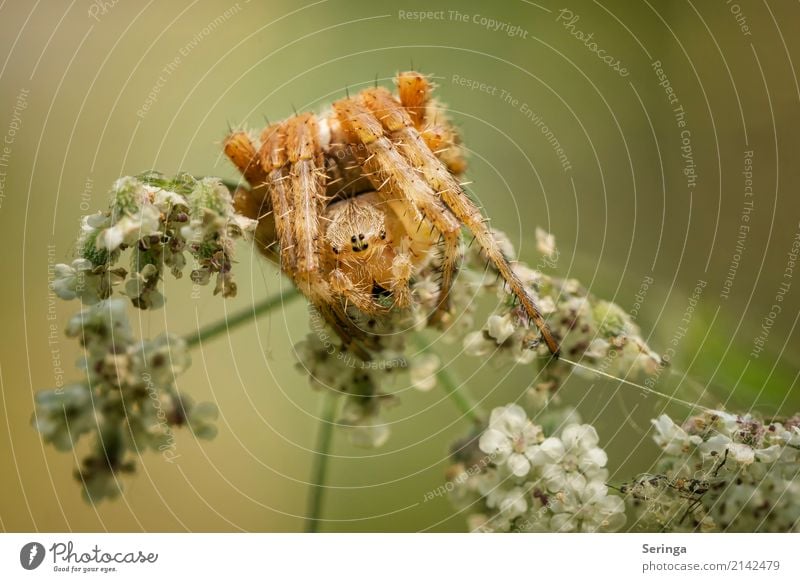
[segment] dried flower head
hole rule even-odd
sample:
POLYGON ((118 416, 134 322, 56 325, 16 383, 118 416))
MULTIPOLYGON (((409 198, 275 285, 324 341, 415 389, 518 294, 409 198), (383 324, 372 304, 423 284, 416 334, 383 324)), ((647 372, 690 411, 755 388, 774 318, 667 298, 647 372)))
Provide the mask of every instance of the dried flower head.
POLYGON ((169 180, 154 171, 135 177, 124 177, 116 181, 111 190, 108 210, 84 217, 77 247, 79 256, 70 264, 56 264, 53 290, 63 299, 80 298, 84 304, 93 304, 110 296, 115 286, 124 283, 124 292, 135 306, 145 310, 163 306, 164 298, 158 288, 166 268, 176 277, 181 277, 187 263, 186 252, 193 258, 194 266, 191 276, 193 282, 204 286, 216 275, 215 294, 220 293, 226 297, 236 295, 236 286, 231 274, 235 240, 255 230, 256 222, 236 213, 230 191, 216 178, 196 179, 184 173, 169 180), (124 252, 130 254, 130 272, 117 266, 124 252))
POLYGON ((185 342, 176 336, 162 335, 151 341, 135 339, 127 317, 124 299, 110 299, 89 306, 71 319, 66 330, 67 336, 78 338, 86 351, 80 365, 86 377, 81 381, 59 389, 39 391, 36 396, 36 408, 32 422, 45 441, 62 451, 72 450, 84 435, 95 435, 92 451, 82 462, 76 476, 84 485, 86 498, 93 502, 118 495, 119 489, 118 475, 135 471, 135 457, 148 449, 161 452, 169 462, 177 458, 173 429, 188 425, 198 438, 212 438, 217 432, 211 423, 216 417, 216 407, 208 403, 195 404, 175 389, 175 378, 189 367, 190 359, 185 342))
POLYGON ((745 532, 768 531, 776 532, 797 531, 800 526, 800 427, 792 420, 766 422, 752 415, 736 415, 721 411, 710 411, 690 418, 680 426, 665 414, 652 421, 655 431, 653 437, 663 454, 655 467, 655 473, 639 476, 621 487, 636 515, 636 526, 641 529, 657 528, 666 531, 740 531, 745 532))

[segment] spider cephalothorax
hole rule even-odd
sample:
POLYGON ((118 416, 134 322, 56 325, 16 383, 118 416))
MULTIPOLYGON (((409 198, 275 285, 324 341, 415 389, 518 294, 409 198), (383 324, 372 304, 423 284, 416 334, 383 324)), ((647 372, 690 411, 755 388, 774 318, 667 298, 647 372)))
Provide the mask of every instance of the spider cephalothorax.
POLYGON ((449 296, 460 258, 462 226, 468 229, 532 321, 537 325, 550 351, 556 356, 559 349, 531 296, 503 255, 481 212, 463 190, 457 177, 466 169, 457 135, 436 101, 430 98, 431 87, 425 77, 413 71, 397 75, 398 96, 379 86, 335 102, 331 110, 319 117, 306 112, 265 128, 258 141, 242 131, 230 133, 225 142, 225 152, 250 183, 251 189, 239 189, 235 200, 238 212, 260 220, 255 239, 264 254, 279 261, 282 269, 328 321, 346 345, 363 357, 369 357, 361 344, 367 333, 355 326, 347 310, 351 306, 372 317, 409 306, 414 299, 410 287, 416 273, 435 257, 441 276, 438 304, 430 318, 437 323, 449 319, 449 296))

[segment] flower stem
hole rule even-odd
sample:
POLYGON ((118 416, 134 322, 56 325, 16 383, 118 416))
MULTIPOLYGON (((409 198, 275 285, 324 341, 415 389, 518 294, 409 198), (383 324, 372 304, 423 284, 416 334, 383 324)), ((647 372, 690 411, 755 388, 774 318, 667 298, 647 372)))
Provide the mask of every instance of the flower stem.
POLYGON ((485 413, 476 401, 465 391, 460 388, 461 384, 448 370, 442 368, 437 371, 437 377, 439 382, 453 402, 466 417, 475 424, 483 424, 485 420, 485 413))
POLYGON ((315 533, 319 531, 321 520, 322 506, 328 462, 329 459, 338 400, 337 395, 331 391, 323 395, 322 407, 315 448, 315 454, 312 465, 311 482, 308 497, 305 531, 309 533, 315 533))
MULTIPOLYGON (((453 375, 451 371, 441 366, 436 373, 438 382, 459 410, 471 421, 475 424, 483 424, 485 421, 485 413, 477 402, 466 391, 461 389, 462 383, 453 375)), ((427 344, 420 335, 414 335, 414 342, 420 350, 428 350, 427 344)))
POLYGON ((184 338, 188 347, 194 347, 219 335, 226 333, 243 324, 254 320, 286 302, 298 297, 301 293, 293 287, 285 291, 232 314, 220 320, 199 328, 196 332, 188 335, 184 338))

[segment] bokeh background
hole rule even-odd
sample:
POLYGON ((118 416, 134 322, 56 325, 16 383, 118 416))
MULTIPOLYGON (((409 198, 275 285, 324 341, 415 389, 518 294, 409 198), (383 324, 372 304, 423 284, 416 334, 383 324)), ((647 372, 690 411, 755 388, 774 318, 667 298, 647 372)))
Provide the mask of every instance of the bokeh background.
MULTIPOLYGON (((280 2, 80 0, 42 3, 11 0, 0 3, 0 266, 0 417, 0 526, 3 530, 216 531, 300 531, 320 400, 296 365, 292 346, 308 332, 307 309, 299 301, 194 353, 191 371, 179 378, 179 389, 220 406, 220 434, 213 442, 196 442, 189 433, 178 433, 178 463, 146 454, 121 499, 92 508, 83 502, 72 474, 76 458, 44 446, 30 424, 34 391, 77 378, 78 346, 60 334, 77 303, 54 302, 48 290, 48 264, 70 259, 81 215, 105 206, 107 189, 116 177, 149 169, 236 177, 219 152, 228 125, 257 127, 298 110, 319 110, 334 99, 376 81, 389 85, 395 71, 412 67, 433 75, 470 152, 471 188, 497 226, 509 234, 524 259, 534 260, 536 225, 555 233, 561 254, 555 273, 580 279, 596 294, 633 310, 643 280, 653 278, 636 318, 655 350, 664 350, 678 333, 695 286, 706 283, 689 325, 675 347, 674 372, 661 377, 657 389, 694 401, 705 390, 703 402, 768 415, 789 414, 800 409, 797 318, 800 301, 800 270, 784 278, 800 219, 800 91, 795 64, 800 58, 800 6, 796 2, 714 1, 430 2, 280 2), (687 188, 680 128, 652 64, 659 60, 685 113, 697 176, 695 189, 687 188), (564 7, 579 17, 573 28, 584 32, 628 71, 625 77, 605 64, 558 19, 564 7), (758 357, 750 354, 783 280, 792 283, 758 357), (753 205, 748 223, 743 222, 745 151, 753 151, 753 205), (530 114, 536 113, 552 131, 570 162, 567 170, 530 114), (413 11, 442 11, 436 20, 415 21, 413 11), (728 298, 721 297, 733 261, 737 265, 728 298), (750 228, 737 249, 741 224, 750 228), (487 19, 506 24, 494 31, 487 19)), ((377 452, 355 449, 337 432, 326 495, 324 531, 463 531, 464 521, 442 496, 426 502, 425 494, 442 484, 449 444, 469 427, 442 392, 417 393, 401 383, 402 403, 386 413, 394 434, 377 452)), ((658 454, 648 435, 649 419, 666 408, 665 402, 617 382, 571 378, 564 394, 598 430, 611 459, 612 481, 622 481, 648 468, 658 454)), ((141 334, 185 333, 287 286, 275 269, 242 245, 238 265, 239 297, 225 302, 206 289, 200 299, 190 299, 190 282, 167 280, 165 310, 132 314, 141 334)), ((486 408, 519 399, 530 382, 530 368, 504 369, 458 356, 457 346, 436 346, 447 365, 486 408)), ((677 417, 689 411, 667 407, 677 417)))

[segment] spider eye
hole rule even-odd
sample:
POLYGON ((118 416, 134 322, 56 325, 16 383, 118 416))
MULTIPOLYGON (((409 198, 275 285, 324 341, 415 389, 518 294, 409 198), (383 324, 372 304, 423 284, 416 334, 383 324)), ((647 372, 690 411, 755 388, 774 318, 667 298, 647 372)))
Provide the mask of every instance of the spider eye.
POLYGON ((338 248, 334 246, 332 249, 333 253, 338 255, 339 253, 339 252, 338 248))
POLYGON ((386 233, 383 229, 380 233, 380 236, 381 240, 385 240, 386 237, 386 233))
POLYGON ((356 243, 357 241, 357 239, 355 235, 351 236, 351 241, 352 243, 356 243))
POLYGON ((359 234, 358 237, 359 240, 364 240, 364 238, 365 238, 363 234, 359 234))

